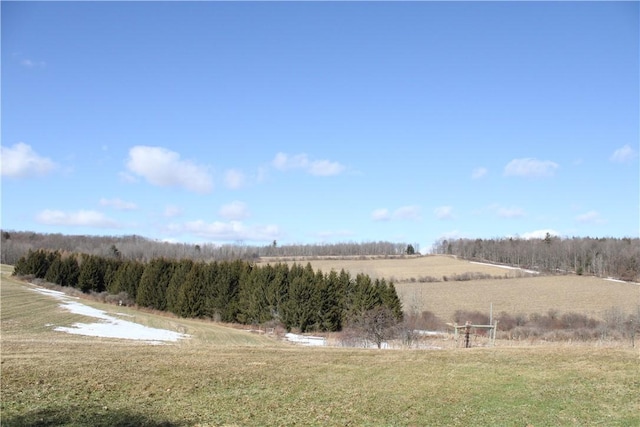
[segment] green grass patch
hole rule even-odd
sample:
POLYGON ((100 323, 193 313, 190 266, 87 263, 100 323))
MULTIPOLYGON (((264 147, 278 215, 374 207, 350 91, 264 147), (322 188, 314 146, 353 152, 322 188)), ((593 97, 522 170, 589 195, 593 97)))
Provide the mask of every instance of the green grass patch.
MULTIPOLYGON (((178 426, 333 425, 376 426, 384 425, 513 426, 601 425, 614 426, 640 425, 640 358, 632 349, 579 346, 506 347, 440 350, 436 351, 303 348, 203 321, 167 318, 111 306, 111 312, 130 313, 156 327, 184 327, 193 338, 173 344, 155 346, 133 341, 74 336, 55 331, 42 325, 77 321, 58 309, 58 302, 25 289, 25 285, 2 276, 1 414, 3 426, 67 425, 72 426, 178 426)), ((109 306, 91 304, 103 309, 109 306)))

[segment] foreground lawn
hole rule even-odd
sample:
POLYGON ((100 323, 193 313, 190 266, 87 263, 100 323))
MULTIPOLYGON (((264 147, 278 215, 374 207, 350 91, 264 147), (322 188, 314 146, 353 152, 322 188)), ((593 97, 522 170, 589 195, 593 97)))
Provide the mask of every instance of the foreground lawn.
POLYGON ((33 292, 2 275, 1 413, 3 426, 40 425, 110 426, 319 425, 363 425, 532 426, 585 425, 630 426, 640 425, 640 361, 637 350, 579 346, 440 350, 436 351, 390 351, 294 347, 266 339, 240 339, 247 334, 202 322, 171 320, 176 327, 189 329, 193 338, 170 345, 148 345, 133 341, 74 336, 54 331, 46 324, 78 321, 59 311, 55 302, 33 292), (228 333, 227 340, 212 339, 212 335, 228 333))

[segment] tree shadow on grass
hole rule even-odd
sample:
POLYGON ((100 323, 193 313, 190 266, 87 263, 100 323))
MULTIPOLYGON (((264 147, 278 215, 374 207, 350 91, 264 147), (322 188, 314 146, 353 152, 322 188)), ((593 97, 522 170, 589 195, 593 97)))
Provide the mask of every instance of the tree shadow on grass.
POLYGON ((168 421, 153 419, 146 415, 134 413, 128 411, 99 408, 84 408, 76 407, 68 408, 60 407, 58 408, 50 408, 33 411, 21 415, 6 417, 3 415, 0 422, 3 427, 41 427, 66 426, 89 427, 180 427, 186 425, 185 424, 168 421))

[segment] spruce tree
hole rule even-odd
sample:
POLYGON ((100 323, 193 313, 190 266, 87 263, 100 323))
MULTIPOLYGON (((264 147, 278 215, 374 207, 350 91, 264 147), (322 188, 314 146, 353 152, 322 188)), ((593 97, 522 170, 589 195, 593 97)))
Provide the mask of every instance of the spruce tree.
POLYGON ((166 310, 166 291, 172 275, 173 267, 172 262, 163 258, 155 258, 147 264, 141 277, 136 297, 136 303, 141 306, 153 308, 159 310, 166 310))
POLYGON ((78 288, 83 292, 87 293, 91 291, 97 292, 101 292, 105 290, 104 285, 104 270, 103 272, 104 265, 102 261, 99 257, 92 255, 83 255, 78 278, 78 288))
POLYGON ((74 287, 78 287, 78 282, 80 270, 77 260, 75 255, 72 254, 63 259, 62 264, 62 274, 61 285, 64 286, 74 287))
POLYGON ((179 299, 180 290, 186 281, 186 277, 193 267, 194 262, 189 259, 183 259, 177 263, 175 267, 167 288, 166 295, 167 310, 179 315, 180 314, 179 299))

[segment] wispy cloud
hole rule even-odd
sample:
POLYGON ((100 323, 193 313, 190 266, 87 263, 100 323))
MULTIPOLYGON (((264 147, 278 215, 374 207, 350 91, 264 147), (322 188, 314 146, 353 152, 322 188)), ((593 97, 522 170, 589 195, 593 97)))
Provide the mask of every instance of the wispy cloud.
POLYGON ((472 171, 471 178, 475 180, 480 179, 486 176, 489 170, 483 167, 479 167, 477 168, 476 168, 472 171))
POLYGON ((235 169, 230 169, 225 172, 224 182, 227 188, 232 189, 238 189, 242 188, 245 184, 246 178, 243 172, 239 170, 235 169))
POLYGON ((557 163, 549 160, 540 160, 533 158, 521 158, 517 159, 514 159, 505 166, 504 173, 505 176, 527 177, 531 178, 550 177, 554 175, 559 166, 557 163))
POLYGON ((234 201, 221 207, 219 211, 219 215, 224 218, 228 220, 240 220, 249 217, 249 212, 246 204, 242 202, 238 201, 234 201))
POLYGON ((179 154, 170 150, 161 147, 143 146, 135 146, 130 149, 126 164, 129 171, 144 178, 151 184, 162 187, 181 187, 197 193, 207 193, 213 190, 213 181, 207 167, 196 164, 188 160, 182 160, 179 154))
POLYGON ((66 212, 58 210, 44 210, 37 215, 36 219, 39 223, 48 225, 69 226, 79 226, 99 228, 120 228, 120 224, 116 221, 107 217, 101 212, 89 210, 81 210, 74 212, 66 212))
POLYGON ((377 221, 402 220, 412 220, 416 221, 421 219, 421 211, 420 207, 413 205, 409 205, 407 206, 399 207, 392 212, 385 208, 380 208, 373 211, 371 215, 372 220, 377 221))
POLYGON ((371 214, 371 216, 372 220, 377 221, 387 221, 391 219, 391 214, 389 210, 385 208, 381 208, 379 209, 375 209, 371 214))
POLYGON ((111 199, 101 198, 99 202, 101 206, 111 207, 118 210, 133 210, 137 209, 137 205, 135 203, 122 200, 118 198, 111 199))
POLYGON ((278 152, 272 162, 272 166, 278 170, 285 171, 299 169, 316 176, 331 176, 338 175, 345 171, 346 167, 339 162, 327 160, 310 160, 307 155, 303 153, 301 154, 290 155, 285 153, 278 152))
POLYGON ((227 242, 246 241, 272 241, 280 237, 281 231, 277 225, 268 225, 264 226, 258 225, 246 225, 240 221, 235 221, 223 222, 219 221, 211 222, 206 222, 202 220, 198 220, 179 224, 172 224, 168 226, 168 231, 172 233, 184 233, 191 234, 197 237, 204 238, 211 240, 227 242))
POLYGON ((178 206, 174 205, 167 205, 164 210, 163 215, 168 218, 171 218, 179 216, 183 214, 183 209, 178 206))
POLYGON ((602 224, 606 222, 597 211, 593 210, 584 213, 576 216, 575 218, 577 222, 587 224, 591 224, 595 225, 602 224))
POLYGON ((44 175, 54 170, 57 166, 55 162, 48 158, 40 156, 33 150, 31 146, 20 141, 12 147, 0 147, 1 171, 2 176, 17 178, 26 178, 44 175))
POLYGON ((610 161, 617 163, 628 163, 635 159, 637 154, 635 150, 631 146, 627 144, 620 148, 616 149, 610 157, 610 161))
POLYGON ((502 218, 510 219, 515 218, 520 218, 525 216, 525 211, 518 207, 511 207, 507 208, 503 207, 496 207, 495 211, 498 216, 502 218))
POLYGON ((26 58, 20 60, 20 65, 21 65, 26 68, 42 68, 46 66, 46 63, 43 61, 38 61, 26 58))
POLYGON ((441 206, 434 209, 434 214, 437 220, 444 220, 453 219, 453 208, 450 206, 441 206))

